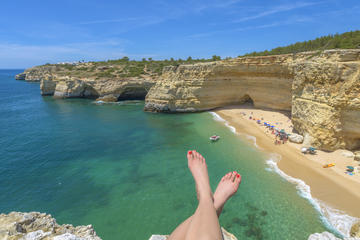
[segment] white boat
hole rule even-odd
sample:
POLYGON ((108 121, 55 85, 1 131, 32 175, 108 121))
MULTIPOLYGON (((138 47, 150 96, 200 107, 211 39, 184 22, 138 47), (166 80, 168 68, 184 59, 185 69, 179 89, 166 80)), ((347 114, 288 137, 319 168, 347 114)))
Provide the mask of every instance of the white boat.
POLYGON ((220 139, 220 136, 216 135, 214 135, 210 137, 211 142, 212 141, 216 141, 220 139))

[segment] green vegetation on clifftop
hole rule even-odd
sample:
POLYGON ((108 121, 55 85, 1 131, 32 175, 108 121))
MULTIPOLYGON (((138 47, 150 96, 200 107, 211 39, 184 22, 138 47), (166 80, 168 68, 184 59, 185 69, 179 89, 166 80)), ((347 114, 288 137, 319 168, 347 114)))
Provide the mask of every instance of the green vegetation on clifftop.
POLYGON ((114 60, 103 61, 93 62, 81 62, 74 64, 47 64, 44 66, 55 66, 57 74, 62 75, 82 77, 93 77, 97 79, 104 78, 118 78, 135 77, 139 77, 143 75, 160 75, 162 71, 165 66, 177 66, 181 64, 192 64, 202 62, 208 62, 221 60, 221 57, 215 55, 209 59, 193 59, 192 57, 188 57, 186 60, 178 59, 176 60, 172 58, 169 60, 154 60, 151 58, 146 59, 144 58, 139 61, 135 60, 131 60, 126 56, 120 59, 114 60))
POLYGON ((308 51, 312 51, 334 49, 353 49, 360 48, 360 31, 351 31, 342 34, 338 34, 325 36, 317 38, 316 39, 302 42, 298 42, 284 47, 278 47, 273 49, 269 51, 267 50, 260 52, 256 52, 248 53, 242 56, 262 56, 283 54, 303 52, 308 51))

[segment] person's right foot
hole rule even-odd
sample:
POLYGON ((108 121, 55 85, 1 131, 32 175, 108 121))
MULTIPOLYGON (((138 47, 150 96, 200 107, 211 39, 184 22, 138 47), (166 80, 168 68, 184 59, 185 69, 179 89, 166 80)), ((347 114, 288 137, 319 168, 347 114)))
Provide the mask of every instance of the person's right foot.
POLYGON ((230 172, 225 175, 221 180, 218 185, 214 195, 214 206, 217 212, 218 216, 219 216, 227 200, 236 193, 241 182, 241 175, 234 171, 235 172, 230 172))
POLYGON ((212 195, 211 190, 209 183, 209 180, 207 166, 205 160, 202 155, 194 150, 192 151, 188 151, 187 157, 188 159, 188 166, 194 178, 196 184, 196 188, 199 201, 204 196, 208 197, 212 199, 212 195))

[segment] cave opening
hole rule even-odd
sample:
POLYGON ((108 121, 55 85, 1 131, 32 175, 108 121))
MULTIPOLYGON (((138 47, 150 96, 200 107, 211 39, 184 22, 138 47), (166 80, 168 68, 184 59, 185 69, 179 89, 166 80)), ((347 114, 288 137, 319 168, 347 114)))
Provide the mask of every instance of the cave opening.
POLYGON ((147 94, 148 91, 144 88, 127 88, 119 95, 118 100, 118 101, 131 100, 145 100, 145 98, 147 94))
POLYGON ((241 97, 239 102, 241 103, 239 104, 244 104, 252 106, 254 106, 254 102, 252 98, 247 94, 246 94, 242 97, 241 97))

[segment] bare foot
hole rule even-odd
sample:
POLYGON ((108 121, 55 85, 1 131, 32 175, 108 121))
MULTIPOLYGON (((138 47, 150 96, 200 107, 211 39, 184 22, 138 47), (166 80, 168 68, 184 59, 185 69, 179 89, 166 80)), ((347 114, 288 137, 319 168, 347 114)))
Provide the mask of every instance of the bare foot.
POLYGON ((218 185, 214 195, 214 206, 217 212, 217 213, 219 217, 223 208, 223 207, 228 199, 236 193, 241 182, 241 175, 234 171, 235 172, 230 172, 225 175, 221 180, 218 185))
POLYGON ((209 182, 208 172, 206 162, 202 155, 194 150, 192 151, 188 151, 187 157, 188 159, 188 166, 194 178, 196 185, 197 192, 198 198, 199 200, 204 197, 206 198, 210 197, 212 200, 212 194, 209 182))

